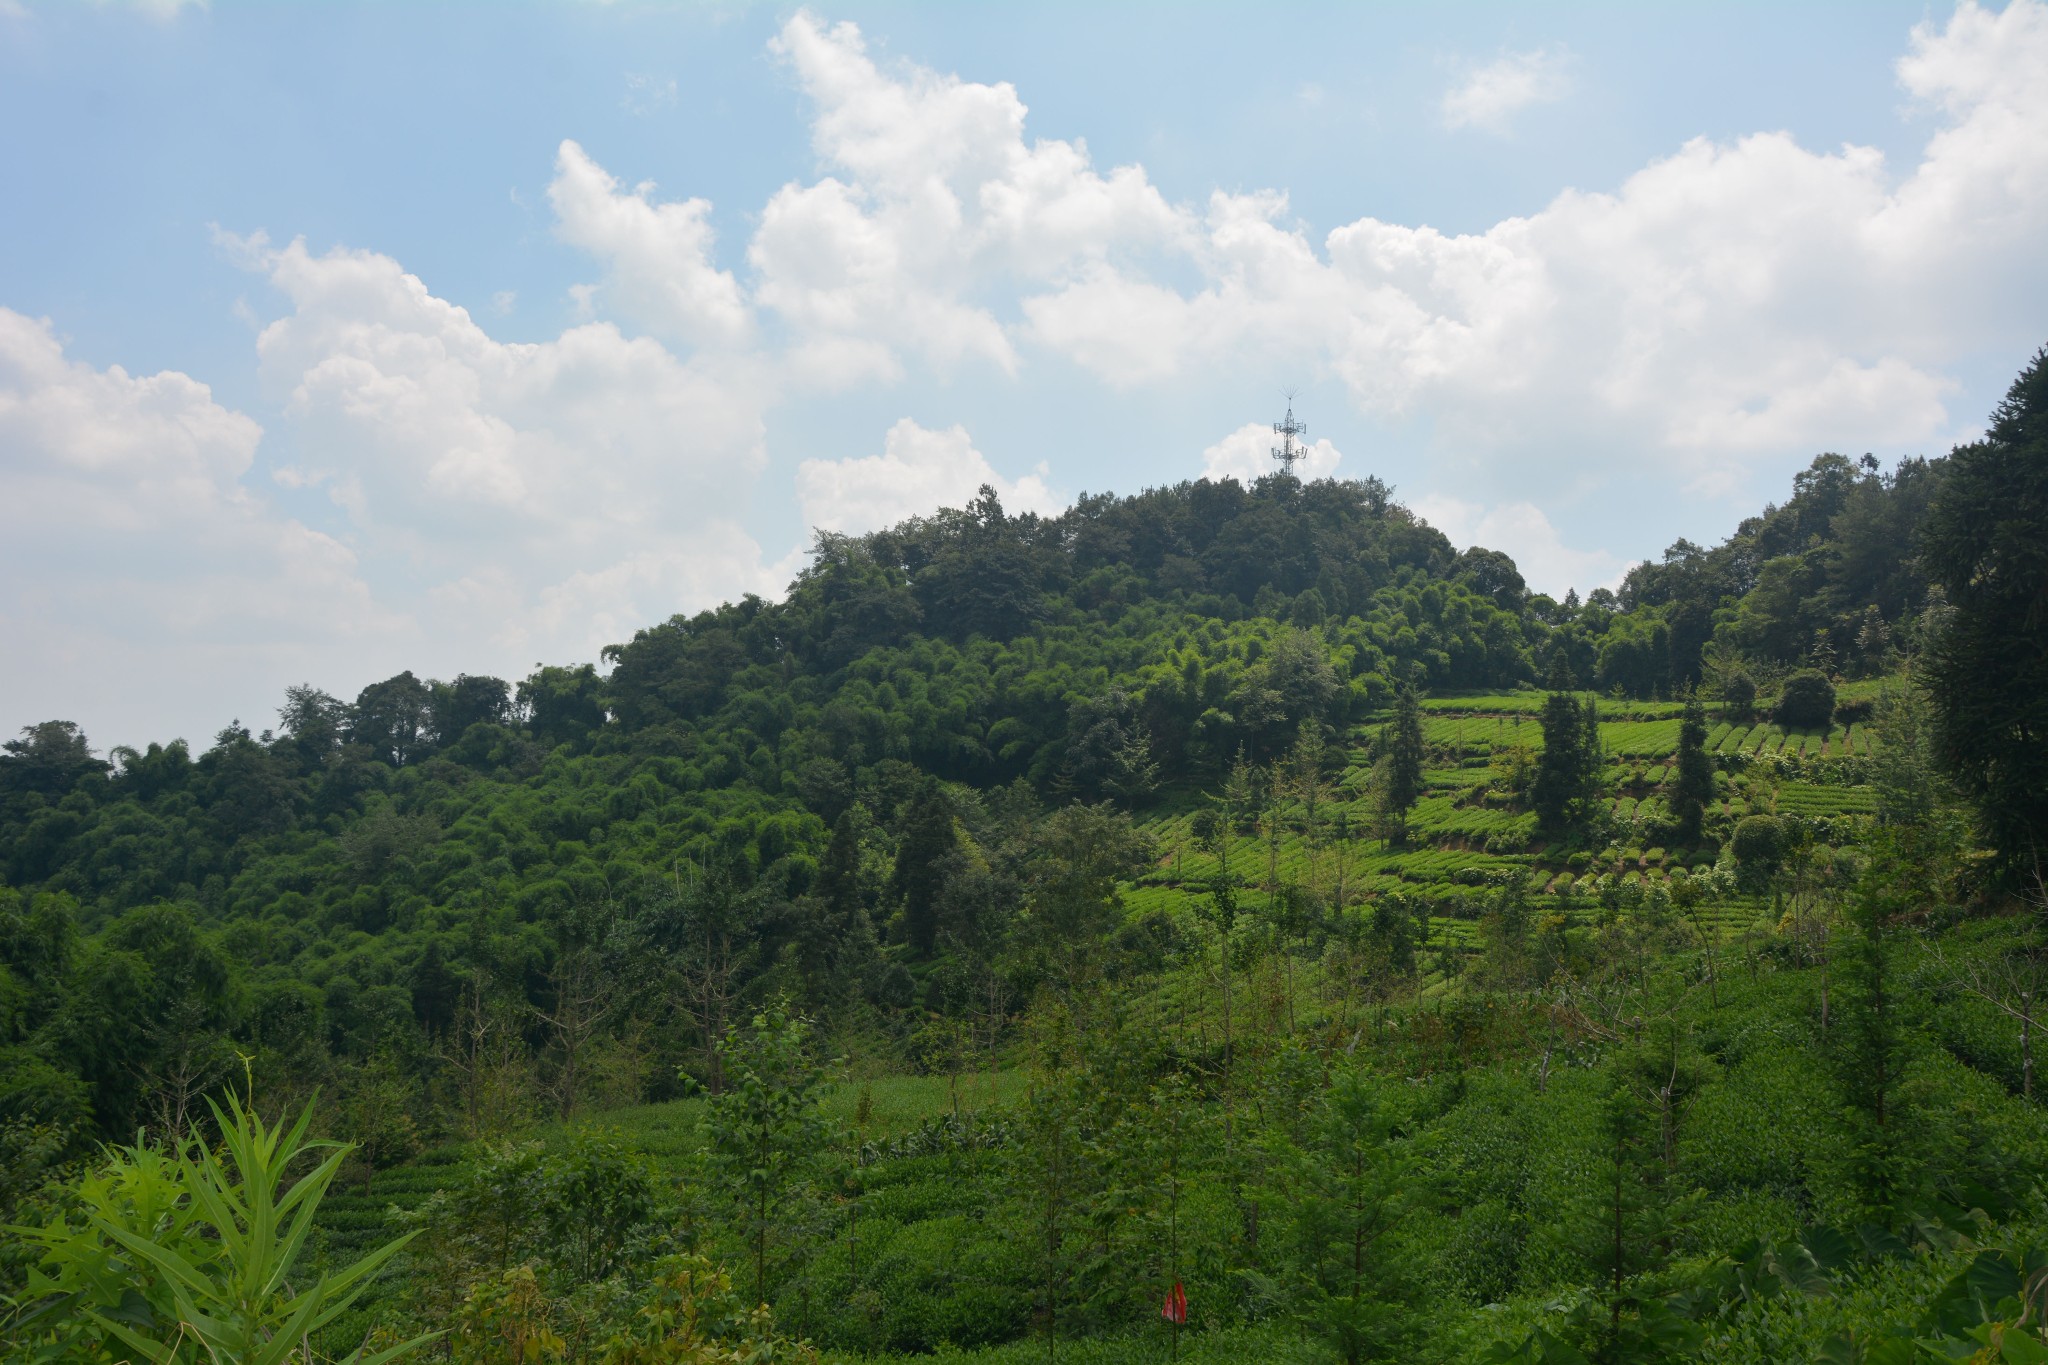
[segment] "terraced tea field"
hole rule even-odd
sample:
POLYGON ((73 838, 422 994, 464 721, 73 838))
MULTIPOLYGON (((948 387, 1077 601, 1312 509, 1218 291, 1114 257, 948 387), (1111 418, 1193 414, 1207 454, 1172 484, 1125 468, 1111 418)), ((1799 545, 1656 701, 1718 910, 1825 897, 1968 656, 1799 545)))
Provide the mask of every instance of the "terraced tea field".
MULTIPOLYGON (((1533 818, 1492 786, 1498 763, 1513 749, 1540 754, 1543 739, 1536 719, 1543 692, 1432 697, 1422 702, 1427 791, 1410 814, 1407 847, 1392 847, 1376 834, 1376 814, 1369 800, 1369 754, 1376 723, 1347 735, 1347 763, 1312 818, 1300 800, 1283 798, 1268 813, 1248 813, 1225 843, 1242 905, 1254 913, 1276 901, 1275 886, 1310 887, 1324 903, 1353 907, 1392 893, 1428 914, 1432 946, 1463 948, 1492 888, 1517 877, 1573 918, 1600 914, 1616 888, 1668 886, 1672 877, 1709 871, 1722 855, 1713 833, 1759 810, 1811 822, 1823 837, 1851 837, 1876 810, 1874 791, 1855 782, 1863 765, 1841 762, 1870 753, 1870 727, 1860 723, 1823 732, 1788 732, 1768 721, 1712 721, 1706 748, 1717 757, 1717 806, 1706 841, 1694 848, 1657 847, 1652 835, 1669 816, 1664 793, 1675 760, 1682 708, 1679 703, 1599 700, 1600 737, 1608 759, 1606 780, 1618 835, 1609 847, 1572 853, 1539 839, 1533 818)), ((1194 802, 1145 822, 1163 854, 1158 865, 1125 892, 1131 910, 1193 916, 1205 909, 1226 850, 1199 848, 1193 833, 1194 816, 1206 803, 1194 802)), ((1701 928, 1726 936, 1753 927, 1764 908, 1748 899, 1717 891, 1694 914, 1701 928)))

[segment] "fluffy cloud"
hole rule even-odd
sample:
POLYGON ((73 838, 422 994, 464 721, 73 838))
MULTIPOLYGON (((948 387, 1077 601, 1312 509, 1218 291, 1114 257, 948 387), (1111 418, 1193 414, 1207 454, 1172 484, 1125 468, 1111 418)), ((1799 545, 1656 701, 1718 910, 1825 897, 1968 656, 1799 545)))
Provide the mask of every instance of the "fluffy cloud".
POLYGON ((1441 108, 1444 123, 1451 128, 1475 127, 1494 132, 1504 131, 1513 116, 1534 105, 1558 101, 1571 91, 1569 54, 1556 48, 1508 54, 1471 72, 1445 93, 1441 108))
POLYGON ((1512 558, 1532 590, 1562 598, 1567 590, 1617 586, 1629 567, 1605 550, 1583 551, 1566 546, 1545 513, 1533 503, 1519 502, 1488 506, 1439 494, 1411 500, 1410 508, 1443 533, 1461 550, 1476 546, 1503 551, 1512 558))
POLYGON ((147 725, 163 707, 209 710, 246 703, 251 721, 314 659, 330 663, 401 640, 405 627, 373 604, 348 547, 276 512, 242 486, 262 433, 255 421, 216 402, 207 386, 175 371, 140 376, 71 359, 49 324, 0 308, 0 503, 5 509, 0 561, 0 627, 17 665, 0 673, 0 712, 19 718, 103 719, 117 728, 94 736, 103 744, 163 736, 147 725))
MULTIPOLYGON (((779 189, 760 212, 741 283, 714 266, 702 201, 658 205, 565 146, 555 191, 563 233, 611 264, 615 307, 700 342, 741 337, 747 317, 774 319, 780 382, 801 391, 902 381, 916 363, 942 376, 974 363, 1020 378, 1035 359, 1058 355, 1116 388, 1200 385, 1240 371, 1247 355, 1290 374, 1339 378, 1356 409, 1379 420, 1421 420, 1434 437, 1441 485, 1487 481, 1513 501, 1635 477, 1647 461, 1695 492, 1732 492, 1758 461, 1816 449, 1932 443, 1955 430, 1947 368, 1963 351, 2030 330, 2048 273, 2034 247, 2048 223, 2048 7, 2016 0, 1997 14, 1965 2, 1945 24, 1916 28, 1897 70, 1905 91, 1941 119, 1918 161, 1900 172, 1870 147, 1809 150, 1784 133, 1687 143, 1606 191, 1565 190, 1538 212, 1465 235, 1364 218, 1312 236, 1280 192, 1215 193, 1198 206, 1168 202, 1137 165, 1098 170, 1081 141, 1030 139, 1016 89, 875 60, 858 28, 798 13, 771 44, 814 104, 813 144, 826 173, 779 189)), ((1452 121, 1485 127, 1560 89, 1570 61, 1552 50, 1511 55, 1471 74, 1446 100, 1452 121)))
MULTIPOLYGON (((1239 428, 1203 451, 1203 476, 1215 480, 1233 478, 1248 486, 1279 468, 1273 454, 1276 438, 1269 424, 1251 423, 1239 428)), ((1319 439, 1312 443, 1304 443, 1305 455, 1294 466, 1295 475, 1305 480, 1332 477, 1342 457, 1329 440, 1319 439)))
POLYGON ((560 237, 605 262, 610 272, 601 289, 616 312, 691 344, 728 345, 745 342, 751 331, 751 314, 732 275, 712 265, 715 237, 706 219, 712 206, 702 198, 659 204, 651 202, 652 183, 644 183, 627 192, 574 141, 563 141, 558 151, 555 176, 548 190, 560 237))
POLYGON ((464 648, 482 641, 495 668, 521 668, 537 657, 587 657, 634 626, 748 591, 780 590, 791 563, 770 564, 734 520, 764 462, 761 416, 765 376, 745 358, 721 353, 682 360, 651 338, 629 338, 610 322, 583 324, 541 343, 502 343, 387 256, 343 249, 315 255, 300 241, 277 249, 258 238, 231 244, 283 294, 292 311, 263 329, 257 343, 263 376, 284 407, 300 456, 287 478, 326 489, 378 566, 379 587, 426 602, 422 610, 451 666, 486 667, 464 648))
POLYGON ((805 460, 797 470, 797 492, 806 526, 829 531, 858 534, 880 529, 911 516, 927 514, 940 507, 964 507, 984 484, 995 488, 1007 512, 1057 513, 1066 503, 1048 488, 1046 466, 1013 482, 999 476, 960 425, 932 431, 905 417, 889 428, 881 454, 838 461, 805 460))
POLYGON ((1025 107, 1009 84, 982 85, 911 66, 892 76, 876 65, 855 25, 831 26, 800 12, 772 44, 816 106, 812 144, 832 174, 810 185, 787 184, 768 202, 749 250, 759 301, 792 327, 804 370, 827 384, 899 376, 906 352, 944 371, 975 361, 1014 374, 1018 352, 990 297, 1070 276, 1122 250, 1162 246, 1184 231, 1184 219, 1134 166, 1098 174, 1080 142, 1023 140, 1025 107))
POLYGON ((1632 175, 1611 193, 1565 191, 1539 212, 1467 236, 1361 218, 1312 241, 1278 196, 1215 195, 1176 266, 1199 272, 1197 286, 1174 285, 1167 263, 1097 264, 1024 302, 1032 338, 1122 385, 1200 382, 1252 353, 1341 378, 1359 409, 1387 417, 1426 416, 1435 430, 1444 479, 1495 479, 1519 499, 1555 488, 1563 450, 1566 479, 1587 484, 1639 472, 1648 458, 1693 488, 1720 490, 1744 478, 1749 460, 1792 452, 1935 440, 1952 427, 1944 367, 1967 347, 2030 336, 2048 274, 2035 243, 2048 227, 2048 11, 2035 0, 2016 0, 1998 15, 1965 3, 1945 27, 1922 26, 1898 70, 1904 87, 1945 119, 1915 166, 1899 176, 1869 147, 1815 152, 1776 132, 1725 144, 1699 139, 1632 175))

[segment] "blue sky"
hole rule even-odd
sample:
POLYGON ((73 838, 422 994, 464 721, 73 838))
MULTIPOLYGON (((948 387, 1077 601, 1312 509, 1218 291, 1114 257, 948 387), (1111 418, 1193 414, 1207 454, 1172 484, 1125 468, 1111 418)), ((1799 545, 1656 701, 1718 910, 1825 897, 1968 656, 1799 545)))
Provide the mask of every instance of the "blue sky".
POLYGON ((402 667, 441 676, 579 659, 667 614, 787 582, 813 524, 857 530, 958 500, 987 478, 1016 506, 1060 507, 1077 494, 1258 469, 1285 388, 1312 429, 1315 471, 1379 475, 1455 540, 1507 549, 1539 588, 1593 587, 1681 535, 1716 541, 1821 449, 1931 454, 1970 434, 2048 328, 2048 11, 2042 4, 1717 6, 448 5, 0 4, 0 577, 0 626, 18 663, 0 675, 0 729, 62 715, 106 745, 268 722, 287 683, 308 680, 343 695, 402 667))

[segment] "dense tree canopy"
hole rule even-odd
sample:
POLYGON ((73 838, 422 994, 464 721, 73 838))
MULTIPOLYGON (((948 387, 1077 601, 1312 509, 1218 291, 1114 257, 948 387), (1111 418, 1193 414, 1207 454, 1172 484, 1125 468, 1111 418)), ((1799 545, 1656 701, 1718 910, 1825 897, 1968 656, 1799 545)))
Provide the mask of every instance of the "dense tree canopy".
MULTIPOLYGON (((1799 664, 1850 672, 1880 668, 1920 630, 1926 588, 1893 550, 1927 519, 1947 463, 1909 460, 1890 473, 1828 454, 1796 478, 1792 496, 1710 551, 1682 541, 1611 594, 1533 595, 1510 558, 1479 546, 1460 552, 1373 481, 1196 481, 1122 497, 1089 494, 1060 516, 1010 515, 987 488, 971 504, 858 537, 824 534, 784 601, 751 598, 648 626, 592 664, 542 666, 526 679, 389 677, 343 701, 309 685, 288 690, 272 731, 228 725, 200 752, 178 739, 99 758, 72 724, 35 723, 0 750, 0 869, 33 949, 7 950, 12 1053, 0 1109, 75 1112, 105 1135, 127 1131, 149 1094, 213 1084, 227 1041, 364 1057, 403 1020, 450 1028, 465 989, 555 1014, 569 981, 563 926, 599 906, 621 941, 660 941, 667 903, 708 877, 737 888, 711 939, 698 919, 693 1007, 701 1058, 706 1001, 792 982, 835 998, 913 999, 926 972, 1030 911, 1066 828, 1030 812, 1049 802, 1135 808, 1221 782, 1233 763, 1280 764, 1306 732, 1334 737, 1410 693, 1527 688, 1556 672, 1606 696, 1665 697, 1709 671, 1778 681, 1799 664), (170 968, 149 949, 172 926, 223 962, 176 1021, 162 1018, 170 968), (87 1028, 66 1012, 87 988, 103 1024, 87 1028), (97 1057, 103 1034, 126 1034, 130 1057, 97 1057)), ((1583 831, 1601 756, 1576 699, 1560 712, 1534 795, 1549 829, 1583 831)), ((2031 409, 2016 395, 1944 509, 1932 545, 1987 499, 2020 506, 2031 409)), ((1992 599, 1969 565, 1934 554, 1956 610, 2019 611, 2029 548, 2015 531, 1992 599)), ((1423 792, 1426 755, 1411 697, 1385 773, 1393 827, 1423 792)), ((1039 915, 1097 923, 1056 897, 1039 915)))
POLYGON ((1982 440, 1956 449, 1921 540, 1921 559, 1946 596, 1929 656, 1928 677, 1941 714, 1940 754, 1949 771, 1978 799, 1994 846, 2009 863, 2039 871, 2048 856, 2048 349, 2038 352, 1998 407, 1982 440))

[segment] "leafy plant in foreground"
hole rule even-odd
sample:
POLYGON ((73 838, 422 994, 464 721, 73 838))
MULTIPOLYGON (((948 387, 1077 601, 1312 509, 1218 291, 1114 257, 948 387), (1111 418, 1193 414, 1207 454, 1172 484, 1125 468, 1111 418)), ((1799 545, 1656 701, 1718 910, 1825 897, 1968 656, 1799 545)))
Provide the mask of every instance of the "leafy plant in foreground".
MULTIPOLYGON (((9 1325, 14 1340, 28 1347, 27 1359, 59 1361, 104 1351, 161 1365, 206 1361, 219 1365, 310 1365, 318 1359, 312 1340, 360 1297, 376 1274, 411 1238, 401 1236, 341 1270, 293 1288, 319 1205, 350 1149, 344 1144, 307 1141, 310 1104, 291 1127, 271 1125, 232 1096, 226 1110, 211 1106, 222 1140, 219 1154, 197 1141, 160 1150, 146 1144, 110 1149, 105 1166, 76 1185, 78 1222, 68 1210, 41 1228, 12 1229, 42 1249, 25 1297, 31 1305, 9 1325), (323 1150, 325 1158, 294 1181, 291 1168, 323 1150)), ((356 1365, 385 1365, 430 1339, 423 1337, 376 1350, 360 1349, 348 1358, 356 1365)))

